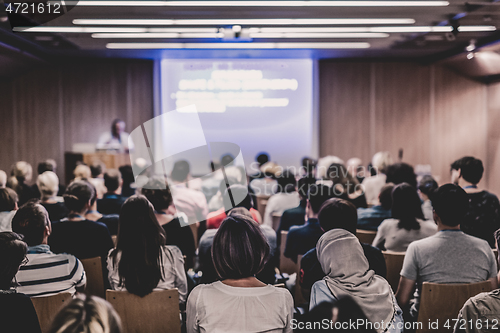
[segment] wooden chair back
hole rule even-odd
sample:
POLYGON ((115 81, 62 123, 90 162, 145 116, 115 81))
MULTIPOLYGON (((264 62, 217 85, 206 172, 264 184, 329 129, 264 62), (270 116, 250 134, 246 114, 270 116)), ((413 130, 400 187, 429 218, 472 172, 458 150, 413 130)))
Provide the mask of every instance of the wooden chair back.
POLYGON ((283 215, 279 214, 273 213, 272 218, 272 228, 276 231, 277 231, 280 224, 281 216, 283 215))
POLYGON ((356 235, 360 242, 363 243, 370 244, 370 246, 373 242, 377 233, 377 231, 365 230, 357 229, 356 231, 356 235))
POLYGON ((400 277, 400 273, 402 268, 405 255, 405 252, 399 252, 383 251, 383 255, 386 263, 387 270, 386 279, 389 283, 393 291, 396 292, 399 283, 400 277))
POLYGON ((160 332, 181 333, 181 328, 179 304, 179 297, 177 288, 168 290, 154 291, 148 295, 142 297, 123 291, 106 290, 106 300, 111 303, 121 319, 124 333, 160 332))
POLYGON ((72 300, 71 293, 67 292, 63 292, 52 296, 40 297, 35 297, 31 298, 34 307, 37 314, 42 333, 49 332, 52 322, 55 317, 60 310, 72 300))
POLYGON ((293 274, 293 273, 297 272, 297 263, 293 262, 294 261, 289 258, 285 257, 284 254, 286 243, 288 231, 281 231, 281 235, 280 254, 280 264, 279 268, 281 273, 293 274))
POLYGON ((436 332, 444 333, 447 332, 453 332, 455 322, 452 320, 457 318, 460 310, 468 299, 482 292, 487 292, 492 290, 490 281, 483 281, 483 282, 464 284, 439 284, 424 282, 422 286, 418 318, 418 322, 422 323, 422 327, 417 329, 417 333, 436 332), (439 323, 439 327, 429 327, 429 323, 437 322, 439 323), (449 328, 443 326, 448 322, 449 328))
POLYGON ((256 196, 257 204, 257 209, 262 217, 264 217, 265 210, 267 205, 267 202, 270 197, 271 196, 263 195, 258 195, 256 196))
POLYGON ((87 277, 87 282, 85 292, 88 296, 89 295, 97 296, 101 298, 105 298, 105 292, 101 259, 101 257, 93 257, 95 258, 83 259, 81 260, 87 277))

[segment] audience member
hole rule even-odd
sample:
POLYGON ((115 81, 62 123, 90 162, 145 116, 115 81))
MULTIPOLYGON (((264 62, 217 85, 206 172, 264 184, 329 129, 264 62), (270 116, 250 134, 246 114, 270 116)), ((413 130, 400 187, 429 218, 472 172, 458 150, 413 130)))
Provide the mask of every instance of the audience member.
POLYGON ((301 173, 303 178, 313 179, 316 180, 316 171, 317 161, 313 159, 308 157, 304 157, 301 162, 302 162, 302 168, 301 173))
POLYGON ((93 296, 83 296, 74 299, 67 305, 60 310, 53 320, 49 333, 122 333, 122 328, 121 321, 118 315, 111 305, 103 299, 93 296))
POLYGON ((265 164, 270 161, 269 155, 265 152, 261 152, 255 157, 255 161, 252 165, 253 170, 251 170, 256 172, 252 174, 249 177, 249 182, 250 182, 254 179, 260 178, 264 178, 265 176, 264 172, 261 171, 261 167, 265 164))
POLYGON ((282 215, 285 210, 295 207, 300 204, 300 199, 299 195, 296 190, 296 182, 295 175, 286 169, 277 179, 278 184, 277 189, 277 193, 271 196, 268 200, 265 211, 263 220, 263 224, 272 227, 272 218, 273 214, 282 215))
POLYGON ((52 249, 56 253, 70 253, 81 259, 100 257, 104 264, 109 249, 113 248, 113 242, 108 229, 105 224, 89 220, 85 218, 87 212, 91 206, 91 202, 95 195, 95 191, 91 184, 86 181, 75 181, 69 185, 64 196, 64 201, 69 213, 67 217, 52 223, 52 233, 49 239, 49 243, 52 249))
POLYGON ((292 332, 290 325, 293 318, 293 299, 288 290, 264 284, 255 277, 264 267, 269 257, 270 251, 269 246, 260 229, 252 220, 242 215, 227 217, 220 227, 213 241, 212 253, 215 269, 221 280, 207 285, 199 285, 195 287, 189 296, 187 304, 187 332, 191 333, 203 331, 210 332, 292 332))
MULTIPOLYGON (((354 235, 356 234, 357 214, 355 206, 351 203, 345 200, 337 198, 333 198, 326 201, 322 206, 318 215, 318 219, 321 227, 325 232, 336 229, 342 229, 348 231, 354 235)), ((301 263, 301 286, 306 289, 311 289, 313 284, 317 281, 323 279, 325 275, 318 260, 316 248, 307 252, 303 257, 301 263)), ((369 269, 374 271, 378 276, 386 277, 386 265, 385 260, 380 250, 368 244, 361 243, 364 254, 368 261, 369 269)))
POLYGON ((0 171, 0 188, 5 188, 7 183, 7 175, 5 171, 1 170, 0 171))
POLYGON ((243 207, 247 209, 251 213, 252 217, 256 222, 260 224, 262 223, 262 219, 259 212, 253 208, 253 203, 246 186, 236 184, 229 187, 224 191, 223 200, 224 207, 214 212, 209 213, 207 217, 207 229, 217 229, 220 225, 227 216, 226 212, 230 211, 232 208, 239 207, 243 207))
POLYGON ((93 195, 90 201, 90 207, 85 214, 85 219, 97 222, 100 222, 106 225, 111 235, 117 235, 119 215, 117 214, 111 214, 103 215, 97 211, 97 199, 95 187, 88 181, 88 185, 92 188, 93 195))
POLYGON ((276 231, 277 239, 277 245, 279 248, 281 241, 281 231, 288 231, 291 226, 300 225, 304 225, 306 218, 306 214, 307 196, 309 189, 311 185, 315 184, 316 180, 311 178, 304 177, 298 180, 298 187, 297 191, 299 195, 300 201, 297 207, 288 209, 284 211, 280 219, 280 223, 276 231))
MULTIPOLYGON (((55 160, 53 159, 48 159, 44 161, 39 163, 37 167, 37 174, 40 175, 47 171, 49 171, 53 172, 57 174, 57 164, 55 160)), ((65 186, 60 183, 59 182, 57 196, 61 196, 64 194, 65 190, 65 186)), ((33 189, 38 192, 39 190, 36 184, 33 184, 33 189)), ((41 197, 41 192, 40 194, 38 197, 41 197)))
POLYGON ((315 247, 317 242, 323 233, 318 220, 318 213, 323 203, 332 197, 330 188, 323 185, 317 185, 313 184, 309 188, 307 199, 306 212, 307 222, 301 226, 291 226, 288 233, 284 252, 284 256, 289 258, 296 262, 298 255, 302 255, 311 249, 315 247))
POLYGON ((187 267, 192 267, 196 249, 193 233, 190 227, 184 227, 188 221, 184 221, 181 225, 181 220, 187 219, 187 217, 178 215, 175 210, 171 193, 165 178, 156 177, 152 177, 148 182, 145 187, 141 189, 141 194, 145 196, 153 205, 156 218, 166 234, 166 245, 173 245, 178 247, 186 258, 187 267))
POLYGON ((387 175, 386 182, 388 183, 390 182, 396 185, 403 183, 407 183, 416 189, 417 185, 416 175, 412 166, 406 163, 394 163, 396 164, 389 165, 386 169, 386 177, 387 175))
POLYGON ((208 207, 206 199, 202 192, 191 188, 187 187, 187 183, 190 177, 190 166, 188 162, 184 160, 175 162, 171 175, 172 183, 170 183, 170 188, 173 198, 173 202, 178 212, 185 213, 190 224, 203 221, 207 218, 208 212, 208 207))
POLYGON ((374 323, 370 323, 363 311, 355 301, 350 296, 344 296, 333 302, 323 302, 317 305, 302 317, 296 324, 297 329, 294 329, 294 332, 308 333, 327 332, 333 332, 335 331, 357 333, 376 333, 376 330, 372 328, 374 323), (353 327, 352 323, 356 323, 353 327))
POLYGON ((420 198, 422 201, 422 211, 424 215, 425 220, 433 221, 433 209, 432 204, 430 199, 435 191, 437 190, 438 186, 437 182, 435 181, 433 177, 429 175, 424 175, 418 184, 418 191, 420 198))
POLYGON ((74 175, 74 180, 85 180, 87 181, 92 178, 92 175, 90 167, 85 164, 78 164, 75 168, 73 173, 74 175))
POLYGON ((391 183, 388 183, 383 186, 379 195, 379 204, 368 208, 358 208, 357 211, 358 216, 357 229, 367 230, 371 230, 376 231, 381 223, 386 219, 391 218, 392 196, 392 191, 395 185, 391 183))
POLYGON ((343 296, 349 296, 353 298, 366 315, 370 322, 379 324, 384 323, 383 327, 379 327, 376 332, 402 332, 403 314, 397 303, 389 283, 369 269, 369 265, 358 239, 351 233, 346 230, 336 229, 327 232, 318 240, 317 251, 318 259, 326 276, 323 280, 314 283, 311 292, 310 308, 314 308, 318 304, 325 301, 332 302, 343 296))
POLYGON ((18 198, 17 193, 13 190, 9 188, 0 188, 0 232, 12 231, 11 222, 18 208, 18 198))
POLYGON ((38 198, 38 194, 32 187, 27 184, 31 181, 32 177, 32 168, 30 164, 23 161, 18 161, 12 168, 11 172, 11 176, 7 182, 7 186, 13 189, 18 194, 19 202, 19 206, 23 205, 26 202, 31 199, 38 198))
POLYGON ((51 225, 47 212, 43 206, 34 201, 29 201, 18 210, 12 221, 12 227, 13 231, 24 236, 24 240, 28 246, 28 250, 27 254, 28 262, 23 266, 21 266, 16 278, 18 284, 17 291, 25 294, 30 297, 37 297, 54 295, 63 292, 69 292, 74 295, 78 289, 83 289, 86 283, 86 275, 82 264, 74 255, 68 254, 56 254, 52 252, 48 243, 48 239, 52 232, 51 225))
POLYGON ((392 157, 389 151, 381 151, 374 155, 371 162, 372 166, 371 170, 376 174, 371 176, 364 179, 362 184, 364 188, 365 197, 368 205, 379 205, 378 196, 382 188, 386 182, 386 177, 385 173, 387 167, 393 163, 392 157))
POLYGON ((483 176, 484 168, 481 160, 471 157, 464 157, 454 162, 451 166, 452 182, 456 183, 464 189, 469 199, 468 208, 466 216, 461 225, 461 230, 470 235, 486 240, 492 248, 495 246, 493 235, 494 231, 500 228, 500 204, 497 196, 485 190, 479 189, 477 185, 483 176))
POLYGON ((367 207, 366 197, 365 197, 362 186, 361 187, 356 178, 352 177, 344 165, 342 164, 332 163, 329 168, 325 179, 332 181, 332 192, 334 196, 343 199, 347 200, 351 202, 358 208, 363 207, 367 207))
POLYGON ((363 164, 360 158, 355 157, 349 159, 346 164, 347 169, 351 176, 351 177, 356 178, 359 183, 362 183, 365 177, 365 172, 363 164))
POLYGON ((331 164, 344 164, 343 160, 336 156, 330 155, 327 156, 319 158, 317 163, 316 170, 316 178, 321 179, 325 179, 329 168, 331 164))
POLYGON ((384 250, 395 252, 405 252, 409 244, 414 241, 434 235, 437 231, 437 225, 431 221, 424 221, 421 206, 421 201, 415 188, 406 183, 403 183, 395 186, 392 192, 392 218, 384 220, 380 225, 372 245, 384 250))
POLYGON ((252 180, 249 185, 250 187, 256 195, 269 196, 275 194, 278 190, 278 183, 275 179, 279 176, 283 169, 280 166, 273 162, 267 162, 260 167, 261 172, 264 176, 252 180))
POLYGON ((104 175, 104 184, 107 188, 107 192, 103 196, 103 198, 97 200, 97 209, 100 213, 105 214, 119 214, 122 206, 126 198, 121 196, 121 192, 122 180, 120 172, 116 169, 108 169, 104 175))
POLYGON ((432 198, 432 204, 434 208, 434 220, 438 227, 439 232, 434 235, 424 239, 416 241, 410 244, 406 252, 401 273, 401 277, 396 295, 400 306, 409 314, 408 321, 415 320, 418 316, 420 290, 423 282, 442 283, 469 283, 490 280, 493 289, 497 289, 497 264, 491 249, 486 241, 466 234, 459 229, 467 211, 468 203, 468 197, 466 192, 458 186, 453 184, 445 184, 438 189, 432 198), (416 297, 411 299, 417 283, 416 297))
POLYGON ((37 181, 36 183, 38 190, 41 195, 41 203, 45 208, 48 212, 50 221, 57 221, 67 216, 68 210, 65 205, 62 198, 57 196, 59 189, 59 180, 57 176, 54 172, 50 171, 46 171, 37 177, 37 181))
POLYGON ((135 194, 136 192, 135 184, 135 180, 132 168, 132 166, 128 165, 124 165, 119 167, 119 171, 122 177, 123 182, 122 185, 122 189, 121 193, 122 197, 126 197, 127 198, 135 194))
POLYGON ((7 333, 27 332, 34 333, 41 333, 37 314, 29 297, 22 293, 18 293, 15 288, 15 277, 21 265, 27 261, 26 256, 28 248, 26 243, 23 242, 21 236, 15 233, 9 232, 0 232, 0 268, 0 323, 2 332, 7 333))
POLYGON ((107 191, 107 189, 104 183, 104 178, 105 166, 99 161, 97 161, 90 165, 91 176, 88 180, 94 187, 96 190, 96 195, 97 199, 102 199, 104 195, 107 191))
POLYGON ((187 282, 184 267, 184 260, 181 252, 177 246, 165 245, 166 237, 163 229, 156 218, 152 204, 143 195, 135 195, 127 199, 122 208, 120 215, 120 222, 116 248, 109 251, 107 263, 111 288, 115 290, 126 290, 141 297, 150 294, 153 290, 157 290, 177 288, 179 293, 179 301, 182 305, 186 300, 187 290, 187 282))
MULTIPOLYGON (((470 298, 466 301, 459 314, 458 319, 458 325, 454 328, 454 333, 485 333, 493 331, 492 327, 496 327, 500 316, 500 289, 496 289, 490 292, 484 292, 470 298)), ((500 228, 494 235, 497 246, 497 252, 500 242, 500 228)))

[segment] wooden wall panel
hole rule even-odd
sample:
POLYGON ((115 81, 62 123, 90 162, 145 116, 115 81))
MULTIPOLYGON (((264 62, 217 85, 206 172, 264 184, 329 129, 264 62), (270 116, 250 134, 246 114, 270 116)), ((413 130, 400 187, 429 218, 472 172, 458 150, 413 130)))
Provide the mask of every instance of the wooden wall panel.
POLYGON ((371 160, 370 141, 370 86, 371 76, 369 63, 352 63, 322 62, 320 68, 320 143, 320 156, 335 155, 347 161, 348 158, 356 156, 365 161, 371 160))
POLYGON ((2 104, 0 111, 4 126, 0 134, 0 150, 2 154, 0 161, 0 168, 8 172, 12 164, 18 160, 26 160, 36 168, 37 163, 48 158, 53 158, 59 163, 58 176, 64 180, 63 153, 71 150, 74 143, 97 142, 99 134, 110 129, 112 119, 119 118, 126 120, 128 132, 153 117, 153 65, 151 61, 125 60, 121 61, 101 61, 89 63, 63 65, 57 68, 48 68, 33 72, 7 83, 0 83, 0 87, 4 85, 7 92, 6 102, 2 104))

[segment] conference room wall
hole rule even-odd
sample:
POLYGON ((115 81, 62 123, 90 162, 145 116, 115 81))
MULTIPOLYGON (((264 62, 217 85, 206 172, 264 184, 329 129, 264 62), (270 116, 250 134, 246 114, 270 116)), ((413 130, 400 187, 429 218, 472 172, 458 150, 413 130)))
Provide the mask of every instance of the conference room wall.
POLYGON ((433 175, 437 177, 440 183, 450 182, 449 165, 456 159, 466 155, 472 155, 482 159, 485 164, 486 172, 481 184, 500 195, 500 177, 492 177, 500 164, 500 153, 491 156, 491 150, 495 150, 498 145, 488 144, 493 138, 499 143, 500 139, 491 117, 493 112, 500 120, 500 99, 493 110, 487 103, 493 104, 492 95, 494 87, 500 93, 500 85, 491 86, 489 90, 487 85, 465 78, 445 68, 435 65, 426 66, 413 63, 397 62, 351 62, 321 61, 319 66, 320 106, 320 155, 335 155, 345 160, 351 157, 360 157, 366 165, 376 151, 389 150, 397 161, 399 149, 403 149, 403 161, 414 165, 419 164, 430 165, 433 175))
POLYGON ((113 119, 120 118, 126 121, 128 132, 153 117, 153 62, 138 60, 113 60, 61 65, 57 67, 49 67, 35 71, 9 81, 0 82, 2 101, 0 105, 0 116, 2 127, 0 134, 0 169, 9 172, 13 161, 24 160, 33 165, 36 177, 36 163, 48 158, 54 158, 58 164, 57 174, 64 180, 64 151, 71 151, 73 143, 97 142, 99 135, 108 130, 113 119))

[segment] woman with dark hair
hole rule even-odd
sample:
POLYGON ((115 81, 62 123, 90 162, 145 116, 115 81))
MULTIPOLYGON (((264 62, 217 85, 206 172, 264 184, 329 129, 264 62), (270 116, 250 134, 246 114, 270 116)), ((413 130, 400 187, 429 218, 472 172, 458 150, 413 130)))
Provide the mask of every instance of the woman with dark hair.
POLYGON ((210 284, 197 286, 191 293, 188 299, 187 310, 187 333, 202 332, 292 332, 291 323, 293 316, 293 300, 288 290, 264 284, 255 277, 264 267, 269 258, 270 251, 269 246, 258 225, 251 219, 246 216, 234 214, 226 218, 215 235, 212 247, 212 256, 215 268, 220 280, 210 284))
POLYGON ((16 233, 10 232, 0 232, 0 295, 0 330, 5 333, 26 332, 34 333, 41 332, 36 312, 29 297, 24 294, 16 292, 15 288, 14 278, 23 262, 25 262, 28 249, 27 244, 22 241, 22 237, 16 233))
POLYGON ((428 175, 424 175, 421 179, 418 184, 418 192, 420 197, 422 201, 422 211, 424 215, 425 220, 434 221, 433 214, 433 209, 431 201, 432 196, 439 186, 432 176, 428 175))
POLYGON ((346 167, 342 164, 334 163, 329 166, 326 175, 325 179, 333 182, 332 188, 332 192, 336 197, 347 200, 351 202, 358 208, 366 208, 367 206, 366 198, 362 188, 357 179, 351 175, 346 167))
POLYGON ((141 194, 145 196, 150 201, 154 208, 154 212, 156 217, 166 234, 166 244, 177 246, 186 257, 187 267, 192 267, 196 249, 193 233, 191 227, 181 227, 181 219, 186 226, 187 218, 184 214, 177 214, 174 207, 172 195, 164 177, 153 177, 148 182, 141 190, 141 194))
POLYGON ((68 186, 63 196, 65 204, 69 212, 67 217, 52 223, 52 232, 49 238, 49 245, 54 253, 67 253, 72 254, 79 259, 84 259, 96 257, 101 257, 105 269, 105 259, 109 250, 113 247, 113 242, 111 238, 110 233, 106 225, 102 223, 89 220, 85 216, 91 206, 91 202, 95 195, 94 187, 86 181, 80 180, 72 183, 68 186))
POLYGON ((164 230, 160 225, 155 215, 153 206, 144 195, 134 195, 125 201, 120 214, 119 229, 116 248, 109 252, 107 263, 111 288, 115 290, 124 290, 142 297, 156 290, 178 288, 180 304, 185 302, 187 293, 187 281, 184 269, 184 262, 182 254, 178 247, 165 244, 166 239, 164 230))
POLYGON ((411 242, 431 236, 437 232, 437 225, 430 221, 424 221, 424 218, 421 207, 421 201, 415 188, 407 183, 403 183, 394 187, 392 194, 392 218, 384 220, 380 225, 378 229, 377 234, 372 244, 380 249, 397 252, 405 252, 408 246, 411 242))

